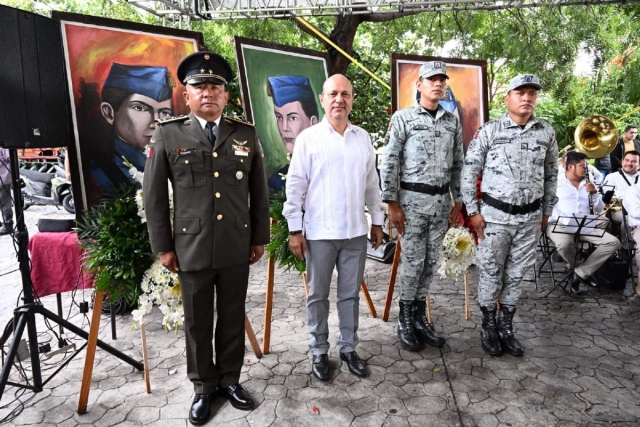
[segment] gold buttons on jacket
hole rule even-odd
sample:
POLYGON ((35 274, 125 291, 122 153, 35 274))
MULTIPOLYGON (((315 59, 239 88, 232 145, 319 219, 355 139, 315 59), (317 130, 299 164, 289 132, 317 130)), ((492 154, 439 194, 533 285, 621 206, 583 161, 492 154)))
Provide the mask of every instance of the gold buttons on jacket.
POLYGON ((213 157, 217 158, 218 157, 218 153, 217 152, 213 152, 213 157))
POLYGON ((241 180, 243 177, 243 172, 241 171, 237 171, 235 177, 236 175, 236 179, 241 180))
POLYGON ((220 198, 221 196, 222 195, 218 192, 216 192, 215 195, 216 198, 220 198))
POLYGON ((185 164, 189 164, 189 160, 185 160, 184 163, 185 164))
POLYGON ((185 232, 187 231, 187 228, 183 228, 182 231, 185 232))
POLYGON ((216 220, 221 220, 223 219, 223 215, 222 214, 218 214, 216 218, 218 219, 216 220))
POLYGON ((247 228, 248 228, 248 224, 244 224, 244 227, 247 228))
POLYGON ((214 177, 217 178, 219 177, 219 173, 217 172, 218 171, 214 172, 214 177))

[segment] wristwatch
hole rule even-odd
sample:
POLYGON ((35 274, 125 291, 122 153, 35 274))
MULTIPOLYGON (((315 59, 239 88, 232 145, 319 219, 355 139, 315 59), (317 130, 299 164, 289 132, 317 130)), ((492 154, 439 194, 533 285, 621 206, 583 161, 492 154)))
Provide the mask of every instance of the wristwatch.
POLYGON ((289 231, 289 235, 291 236, 299 234, 303 233, 302 232, 302 230, 297 230, 293 231, 289 231))

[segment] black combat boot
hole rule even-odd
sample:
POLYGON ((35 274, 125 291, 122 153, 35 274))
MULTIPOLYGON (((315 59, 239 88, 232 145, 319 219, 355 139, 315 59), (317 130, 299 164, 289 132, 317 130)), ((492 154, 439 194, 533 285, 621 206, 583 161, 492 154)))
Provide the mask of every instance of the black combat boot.
POLYGON ((414 300, 413 321, 416 336, 419 342, 427 344, 436 347, 442 347, 445 342, 445 338, 437 334, 429 323, 426 314, 426 301, 414 300))
POLYGON ((502 355, 502 350, 498 336, 496 321, 496 310, 495 306, 492 311, 485 307, 481 306, 482 318, 482 325, 481 338, 483 350, 490 355, 494 356, 498 356, 502 355))
POLYGON ((415 333, 413 318, 413 301, 404 301, 400 300, 399 303, 400 310, 399 311, 398 330, 397 335, 403 349, 411 351, 417 351, 421 348, 415 333))
POLYGON ((513 319, 516 310, 515 306, 510 306, 502 304, 500 310, 502 315, 498 327, 498 336, 502 349, 509 354, 515 356, 522 356, 524 351, 518 340, 515 338, 513 330, 513 319))

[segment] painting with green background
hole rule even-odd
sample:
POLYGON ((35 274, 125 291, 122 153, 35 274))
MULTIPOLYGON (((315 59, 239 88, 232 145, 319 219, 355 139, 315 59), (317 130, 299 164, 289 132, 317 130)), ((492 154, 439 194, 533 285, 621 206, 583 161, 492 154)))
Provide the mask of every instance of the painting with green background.
POLYGON ((267 177, 288 163, 287 154, 277 125, 272 98, 267 95, 267 78, 276 76, 289 75, 305 76, 309 79, 311 87, 316 97, 320 121, 323 116, 323 110, 318 98, 327 75, 326 61, 324 57, 308 55, 276 49, 250 45, 243 42, 242 50, 244 69, 239 67, 241 85, 245 85, 250 100, 245 100, 245 111, 251 108, 251 119, 255 124, 264 152, 267 171, 267 177))

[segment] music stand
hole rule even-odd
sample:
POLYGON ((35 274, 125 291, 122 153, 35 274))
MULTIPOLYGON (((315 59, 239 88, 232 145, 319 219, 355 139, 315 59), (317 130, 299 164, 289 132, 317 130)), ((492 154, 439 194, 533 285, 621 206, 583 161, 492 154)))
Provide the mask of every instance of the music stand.
MULTIPOLYGON (((572 296, 573 290, 571 284, 575 270, 578 251, 578 245, 580 242, 580 237, 587 235, 596 237, 600 237, 604 236, 609 220, 593 214, 589 214, 578 216, 575 215, 571 216, 559 216, 552 229, 552 233, 564 234, 573 236, 574 250, 574 258, 569 272, 561 281, 556 284, 552 290, 545 295, 545 299, 559 287, 561 287, 567 295, 572 296), (567 292, 567 284, 569 289, 567 292), (566 282, 565 286, 562 285, 566 282)), ((590 292, 591 295, 598 301, 597 297, 590 292)))
MULTIPOLYGON (((0 374, 0 401, 3 395, 6 385, 22 388, 29 389, 35 392, 41 392, 44 385, 48 382, 58 373, 80 352, 86 347, 86 343, 77 350, 56 369, 48 378, 43 381, 40 363, 35 315, 39 314, 83 338, 88 340, 89 334, 77 326, 47 309, 39 302, 34 301, 33 286, 31 279, 30 262, 28 254, 28 234, 24 220, 23 204, 21 190, 24 185, 19 173, 20 168, 17 149, 10 148, 10 160, 16 223, 15 232, 17 243, 17 254, 22 281, 24 305, 17 307, 14 311, 13 325, 14 329, 12 342, 0 374), (29 349, 32 371, 33 385, 17 383, 9 381, 9 375, 15 360, 20 342, 26 329, 28 335, 29 349)), ((97 340, 97 346, 137 369, 139 372, 144 370, 143 364, 100 340, 97 340)))

